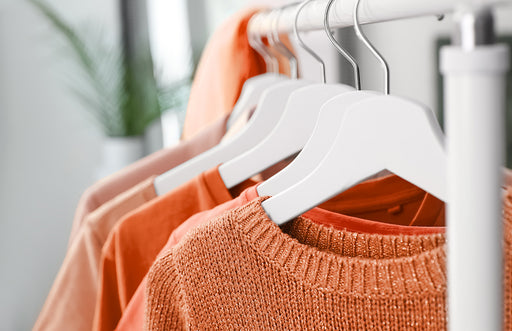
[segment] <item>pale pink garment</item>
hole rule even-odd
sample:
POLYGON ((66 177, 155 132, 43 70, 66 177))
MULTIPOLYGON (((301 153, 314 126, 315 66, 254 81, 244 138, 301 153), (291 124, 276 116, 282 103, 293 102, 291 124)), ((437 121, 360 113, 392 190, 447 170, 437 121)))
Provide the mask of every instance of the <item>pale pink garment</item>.
POLYGON ((91 330, 94 315, 98 285, 98 275, 100 268, 100 261, 102 248, 111 230, 126 214, 157 197, 154 188, 154 175, 146 180, 110 200, 89 214, 84 219, 84 223, 67 253, 60 269, 33 328, 33 331, 55 330, 62 330, 87 331, 91 330))
POLYGON ((106 202, 112 199, 119 194, 127 190, 153 175, 159 175, 169 170, 214 146, 219 143, 226 131, 226 122, 229 115, 225 115, 224 117, 202 131, 197 135, 191 139, 183 142, 176 146, 160 150, 132 164, 118 172, 100 180, 87 189, 82 195, 77 206, 73 222, 69 243, 70 246, 77 234, 86 216, 106 202))

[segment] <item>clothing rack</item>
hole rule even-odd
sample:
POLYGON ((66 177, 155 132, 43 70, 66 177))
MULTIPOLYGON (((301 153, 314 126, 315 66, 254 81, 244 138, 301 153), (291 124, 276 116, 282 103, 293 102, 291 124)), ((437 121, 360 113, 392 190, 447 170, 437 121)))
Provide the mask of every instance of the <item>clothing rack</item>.
MULTIPOLYGON (((427 1, 415 0, 361 0, 358 17, 361 24, 377 23, 382 22, 430 15, 435 16, 452 13, 459 10, 476 10, 493 7, 499 4, 510 3, 510 0, 431 0, 427 1)), ((298 19, 298 30, 303 32, 324 29, 324 15, 328 0, 317 0, 309 3, 302 10, 298 19)), ((353 26, 353 10, 357 0, 340 0, 334 2, 330 11, 329 20, 331 28, 341 28, 353 26)), ((281 33, 292 33, 298 4, 281 9, 276 29, 281 33)), ((267 13, 263 12, 258 15, 264 18, 255 26, 250 26, 249 31, 265 35, 270 31, 275 28, 272 15, 267 17, 267 13)))
MULTIPOLYGON (((500 0, 431 0, 427 1, 411 0, 362 0, 359 11, 359 17, 362 24, 375 23, 422 16, 454 14, 456 44, 441 49, 441 70, 445 79, 444 89, 446 122, 446 147, 448 158, 447 250, 448 256, 448 326, 451 331, 486 330, 502 330, 503 322, 502 253, 502 195, 500 189, 502 182, 501 166, 504 159, 505 74, 508 69, 508 49, 503 45, 493 44, 494 34, 490 9, 499 4, 512 2, 500 0)), ((292 33, 298 4, 282 9, 278 21, 274 21, 276 16, 261 12, 258 20, 251 20, 248 30, 251 35, 267 36, 271 32, 292 33)), ((305 6, 298 19, 298 30, 302 32, 324 29, 324 13, 328 0, 317 0, 305 6)), ((353 11, 356 0, 335 1, 329 16, 330 28, 340 28, 353 26, 353 11)))

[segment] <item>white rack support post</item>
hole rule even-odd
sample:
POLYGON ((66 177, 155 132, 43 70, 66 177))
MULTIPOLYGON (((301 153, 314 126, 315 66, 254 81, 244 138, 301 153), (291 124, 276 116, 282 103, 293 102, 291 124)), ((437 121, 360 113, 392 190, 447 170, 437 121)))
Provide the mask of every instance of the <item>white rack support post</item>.
POLYGON ((505 45, 493 44, 492 17, 488 9, 475 12, 463 12, 454 14, 459 28, 457 38, 459 45, 447 46, 441 50, 441 68, 445 81, 444 88, 448 162, 448 201, 447 210, 448 266, 448 322, 450 331, 493 330, 503 330, 503 304, 502 201, 501 192, 502 176, 501 169, 504 159, 504 144, 505 76, 508 69, 508 50, 505 45))

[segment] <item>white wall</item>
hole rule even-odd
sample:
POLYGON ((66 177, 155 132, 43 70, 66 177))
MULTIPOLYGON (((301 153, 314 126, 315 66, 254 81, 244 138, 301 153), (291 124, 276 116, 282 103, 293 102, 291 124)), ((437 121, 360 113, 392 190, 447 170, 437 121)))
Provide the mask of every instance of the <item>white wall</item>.
MULTIPOLYGON (((76 99, 70 92, 66 84, 73 81, 72 67, 64 59, 68 56, 62 42, 42 17, 23 1, 18 0, 7 2, 3 0, 0 6, 0 284, 0 329, 12 331, 31 329, 65 253, 74 210, 80 194, 92 181, 100 150, 100 134, 76 99)), ((105 1, 51 0, 51 4, 58 8, 63 16, 76 23, 87 21, 104 24, 107 32, 117 35, 117 1, 105 1)))

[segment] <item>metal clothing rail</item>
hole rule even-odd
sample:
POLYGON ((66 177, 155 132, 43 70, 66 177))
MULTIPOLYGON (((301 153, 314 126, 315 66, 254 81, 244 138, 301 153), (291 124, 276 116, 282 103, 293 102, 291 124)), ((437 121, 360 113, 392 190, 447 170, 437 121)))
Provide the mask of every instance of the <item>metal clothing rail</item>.
MULTIPOLYGON (((359 11, 360 23, 374 23, 415 17, 453 13, 456 26, 455 45, 444 47, 440 55, 440 68, 445 79, 444 89, 446 122, 446 137, 448 189, 447 217, 448 325, 450 331, 473 331, 488 330, 497 331, 503 329, 503 253, 502 204, 500 188, 502 181, 501 166, 504 160, 505 75, 509 65, 509 49, 503 45, 492 44, 494 38, 490 8, 502 3, 512 3, 512 1, 489 0, 362 0, 359 11)), ((251 21, 248 28, 251 35, 267 36, 271 32, 292 33, 298 4, 281 10, 277 23, 275 17, 264 12, 257 14, 259 19, 251 21)), ((328 0, 317 0, 305 6, 298 19, 298 31, 320 30, 324 28, 323 19, 328 0)), ((357 0, 340 0, 335 2, 330 14, 329 21, 332 28, 341 28, 353 25, 353 10, 357 0)))
MULTIPOLYGON (((492 7, 501 3, 511 3, 511 0, 363 0, 360 5, 358 16, 361 24, 375 23, 424 16, 446 14, 466 9, 477 10, 487 7, 492 7)), ((329 0, 317 0, 309 3, 302 10, 297 22, 299 31, 320 30, 324 28, 323 22, 325 9, 329 0)), ((334 3, 330 12, 329 20, 331 28, 341 28, 353 25, 353 9, 357 0, 339 0, 334 3)), ((297 9, 299 4, 285 7, 280 13, 277 29, 280 33, 292 33, 297 9)), ((257 25, 249 25, 250 32, 261 35, 265 35, 274 28, 273 17, 263 12, 256 15, 263 17, 257 25)))

